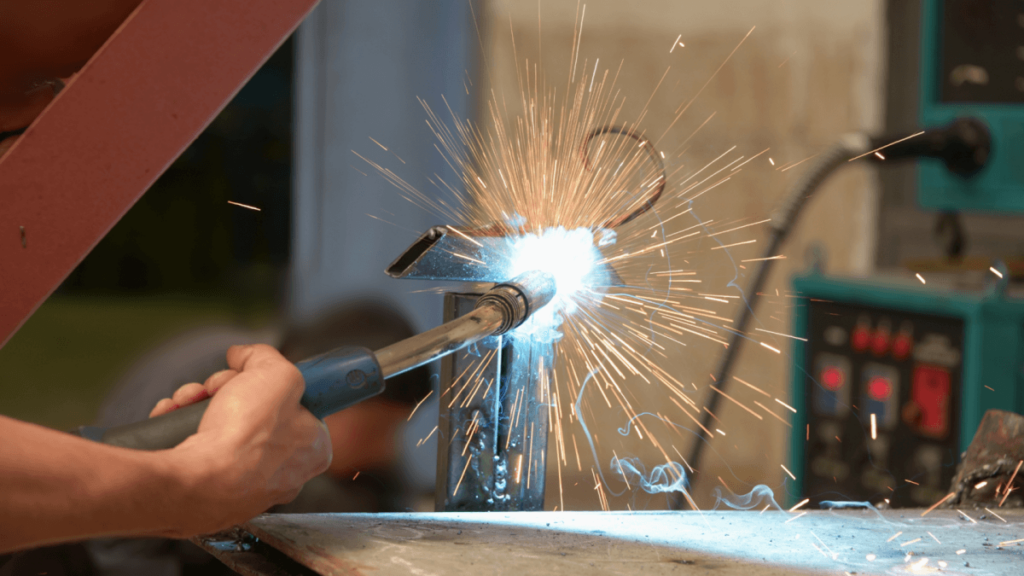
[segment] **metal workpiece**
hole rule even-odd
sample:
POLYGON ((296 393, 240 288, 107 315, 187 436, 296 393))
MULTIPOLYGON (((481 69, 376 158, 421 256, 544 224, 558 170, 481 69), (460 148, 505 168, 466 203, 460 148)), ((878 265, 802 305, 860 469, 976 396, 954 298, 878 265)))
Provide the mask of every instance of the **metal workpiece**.
MULTIPOLYGON (((445 226, 434 226, 425 232, 386 268, 386 273, 393 278, 471 282, 501 283, 507 280, 506 276, 514 246, 511 240, 516 238, 503 235, 507 230, 500 226, 474 230, 445 226)), ((602 262, 591 274, 602 287, 623 286, 624 282, 612 266, 602 262)))
MULTIPOLYGON (((391 277, 500 283, 488 289, 469 288, 467 293, 445 293, 444 326, 379 351, 377 355, 386 377, 441 357, 436 497, 435 506, 437 511, 543 510, 547 449, 548 415, 551 405, 547 390, 553 358, 553 347, 512 331, 552 300, 558 291, 553 275, 530 271, 510 280, 502 276, 509 266, 510 239, 501 225, 475 231, 437 225, 422 235, 386 269, 391 277)), ((594 272, 601 275, 603 285, 620 285, 621 280, 610 266, 604 265, 594 272)))
POLYGON ((1024 508, 1024 499, 1021 495, 1021 490, 1024 486, 1024 469, 1021 464, 1024 460, 1024 416, 1003 410, 991 409, 986 412, 970 445, 962 456, 950 488, 952 496, 944 505, 950 507, 1000 508, 1009 507, 1024 508))
MULTIPOLYGON (((440 364, 440 398, 438 420, 438 440, 435 497, 435 511, 476 511, 493 510, 495 469, 500 457, 497 421, 500 417, 500 406, 495 400, 500 393, 504 342, 502 336, 491 336, 462 351, 443 358, 440 364), (476 394, 467 385, 474 386, 478 383, 482 384, 476 394)), ((444 297, 444 320, 450 321, 473 313, 480 294, 446 293, 444 297)))
POLYGON ((544 511, 547 452, 550 410, 554 408, 550 392, 554 352, 552 344, 513 336, 504 338, 506 342, 502 365, 503 375, 500 403, 499 435, 500 460, 496 470, 495 487, 502 499, 497 501, 495 510, 544 511))
MULTIPOLYGON (((441 388, 436 498, 435 505, 437 511, 498 511, 543 510, 547 444, 549 399, 546 385, 553 357, 551 345, 535 342, 527 337, 519 337, 514 333, 490 336, 458 353, 443 358, 441 364, 441 388)), ((447 293, 445 297, 444 320, 451 322, 476 312, 483 298, 478 294, 447 293)))
POLYGON ((387 267, 386 273, 393 278, 480 282, 500 282, 508 278, 498 277, 504 267, 493 261, 496 256, 502 256, 508 250, 506 237, 500 236, 476 236, 473 232, 447 226, 434 226, 421 235, 413 244, 387 267), (464 258, 453 258, 451 254, 459 254, 464 258))
MULTIPOLYGON (((707 575, 723 576, 862 575, 925 574, 952 575, 1019 575, 1022 566, 1024 510, 998 510, 1001 519, 970 514, 977 522, 971 523, 954 510, 935 510, 922 517, 922 509, 886 510, 810 510, 792 514, 773 510, 755 511, 694 511, 548 512, 484 514, 464 513, 322 514, 265 514, 245 524, 244 529, 283 554, 322 575, 371 574, 375 576, 404 576, 416 574, 562 575, 566 574, 672 576, 707 575)), ((217 555, 209 543, 199 544, 217 555)))

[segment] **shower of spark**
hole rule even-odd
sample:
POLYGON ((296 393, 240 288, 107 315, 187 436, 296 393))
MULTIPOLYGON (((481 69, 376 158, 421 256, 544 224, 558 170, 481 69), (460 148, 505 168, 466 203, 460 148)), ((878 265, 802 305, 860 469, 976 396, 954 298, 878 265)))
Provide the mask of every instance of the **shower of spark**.
MULTIPOLYGON (((455 117, 446 122, 421 100, 442 153, 461 181, 455 184, 436 174, 429 181, 456 201, 443 201, 423 193, 390 170, 364 157, 411 201, 471 234, 506 237, 506 253, 483 259, 507 266, 509 278, 524 270, 537 269, 555 274, 559 290, 555 302, 518 330, 557 343, 558 366, 544 381, 549 388, 542 397, 552 399, 550 426, 558 465, 569 465, 565 435, 570 436, 579 467, 578 434, 582 421, 611 415, 632 422, 636 437, 652 444, 664 459, 659 471, 666 488, 645 487, 651 494, 686 483, 676 445, 665 443, 650 427, 655 424, 691 442, 680 430, 701 438, 699 418, 702 408, 687 384, 666 368, 666 360, 690 347, 712 346, 720 352, 726 344, 732 307, 743 295, 736 286, 720 282, 706 286, 707 271, 725 269, 738 276, 731 252, 754 244, 757 238, 743 237, 768 221, 701 219, 697 200, 737 175, 747 163, 768 150, 755 151, 748 159, 733 146, 706 164, 690 167, 680 161, 682 153, 652 155, 654 143, 643 127, 647 106, 627 119, 617 80, 624 64, 605 69, 579 61, 579 27, 570 58, 572 73, 562 97, 538 75, 536 65, 517 66, 519 113, 511 114, 507 100, 494 94, 486 104, 486 128, 455 117), (644 407, 636 386, 658 387, 671 402, 657 411, 644 407), (582 399, 583 374, 593 374, 594 382, 582 399), (664 193, 653 210, 651 200, 664 193)), ((609 482, 629 483, 629 479, 621 466, 605 480, 601 463, 591 463, 599 499, 606 508, 609 482)), ((739 399, 729 397, 759 420, 763 417, 739 399)), ((466 381, 462 386, 475 391, 485 388, 466 381)), ((768 351, 778 349, 758 340, 768 351)), ((701 442, 714 436, 707 430, 701 442)))
MULTIPOLYGON (((480 256, 480 265, 505 267, 509 277, 534 268, 554 274, 559 290, 553 303, 512 334, 554 343, 557 364, 540 378, 546 389, 540 394, 549 406, 550 460, 558 470, 558 495, 562 496, 562 468, 590 469, 597 500, 607 510, 610 497, 638 486, 650 494, 679 491, 695 506, 684 488, 695 471, 680 454, 693 442, 711 442, 718 436, 699 423, 713 381, 702 386, 669 367, 681 357, 703 362, 722 352, 730 335, 734 307, 743 305, 744 262, 759 262, 757 241, 769 219, 740 217, 702 204, 728 188, 724 185, 746 169, 773 170, 774 160, 747 166, 769 149, 742 150, 732 145, 706 163, 689 159, 687 145, 715 115, 686 124, 684 114, 750 35, 749 31, 703 86, 682 100, 667 126, 645 127, 645 118, 668 73, 667 69, 642 109, 628 108, 618 83, 625 63, 604 67, 579 55, 583 16, 579 16, 568 64, 570 74, 564 87, 548 84, 536 62, 520 62, 512 39, 519 93, 510 101, 502 91, 489 90, 480 124, 456 117, 444 119, 420 99, 441 153, 459 181, 437 174, 427 179, 442 195, 425 194, 391 170, 359 154, 402 192, 404 198, 432 213, 466 237, 503 236, 500 253, 480 256), (630 458, 598 461, 597 450, 610 451, 612 442, 645 442, 661 456, 647 476, 630 458), (587 432, 586 422, 630 422, 616 438, 587 432), (671 128, 682 131, 675 140, 671 128)), ((790 426, 788 419, 767 408, 771 395, 751 383, 728 397, 754 425, 790 426)), ((771 361, 777 363, 781 347, 793 337, 780 331, 784 324, 776 318, 775 329, 746 334, 771 361)), ((455 384, 473 396, 491 390, 478 366, 460 375, 455 384)), ((529 479, 533 463, 549 456, 532 450, 527 461, 515 462, 511 477, 529 479)), ((792 307, 792 295, 781 295, 767 306, 792 307)), ((530 426, 515 414, 511 415, 516 426, 530 426)), ((478 364, 490 362, 494 356, 482 355, 478 364)))

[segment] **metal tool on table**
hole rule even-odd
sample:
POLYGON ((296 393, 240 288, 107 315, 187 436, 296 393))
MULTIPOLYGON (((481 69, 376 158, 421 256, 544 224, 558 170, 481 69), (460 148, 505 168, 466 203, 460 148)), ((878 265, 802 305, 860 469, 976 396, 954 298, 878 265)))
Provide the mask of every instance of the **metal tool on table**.
MULTIPOLYGON (((317 417, 322 418, 384 391, 384 380, 430 362, 493 335, 505 334, 520 325, 536 311, 550 302, 556 291, 555 281, 550 275, 540 272, 527 272, 491 288, 474 301, 472 308, 468 313, 433 329, 373 352, 364 348, 346 346, 301 362, 297 365, 305 380, 306 388, 301 403, 317 417)), ((210 400, 208 399, 167 414, 136 423, 104 429, 90 426, 81 427, 75 432, 84 437, 108 444, 135 449, 156 450, 174 447, 196 431, 210 400)))

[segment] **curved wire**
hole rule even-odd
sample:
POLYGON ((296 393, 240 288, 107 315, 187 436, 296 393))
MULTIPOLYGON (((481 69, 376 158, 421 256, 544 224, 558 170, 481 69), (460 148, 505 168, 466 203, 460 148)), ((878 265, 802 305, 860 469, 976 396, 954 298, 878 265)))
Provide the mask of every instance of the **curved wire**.
POLYGON ((667 176, 663 160, 649 140, 643 138, 631 129, 618 126, 605 126, 594 129, 588 134, 583 143, 581 149, 585 167, 590 170, 589 153, 589 144, 592 139, 603 134, 616 134, 637 140, 661 173, 657 180, 657 185, 644 203, 632 212, 610 219, 601 226, 605 228, 614 228, 631 221, 651 209, 661 196, 666 185, 667 176))

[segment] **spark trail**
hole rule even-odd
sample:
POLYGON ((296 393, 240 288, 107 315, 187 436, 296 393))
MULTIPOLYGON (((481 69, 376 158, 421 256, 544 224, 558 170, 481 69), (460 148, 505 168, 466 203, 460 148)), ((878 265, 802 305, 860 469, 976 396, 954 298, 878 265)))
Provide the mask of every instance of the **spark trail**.
MULTIPOLYGON (((503 238, 495 253, 481 256, 480 265, 505 268, 511 278, 520 269, 541 269, 557 276, 559 291, 555 301, 513 335, 543 340, 555 346, 557 360, 543 378, 549 403, 549 455, 537 450, 513 472, 518 477, 540 458, 548 458, 559 467, 590 467, 598 500, 606 508, 615 479, 653 494, 680 491, 687 481, 679 452, 693 442, 710 442, 716 435, 699 424, 708 385, 704 364, 725 349, 736 307, 745 305, 744 271, 769 220, 737 216, 731 204, 716 199, 730 190, 728 183, 747 169, 775 173, 765 148, 746 150, 734 145, 717 149, 706 158, 685 152, 705 134, 715 113, 690 119, 686 113, 753 32, 753 28, 695 93, 674 93, 675 103, 659 104, 656 95, 668 97, 668 67, 642 107, 627 105, 622 83, 625 60, 606 67, 607 59, 581 58, 582 10, 566 66, 571 70, 563 91, 548 82, 535 61, 520 60, 512 37, 517 91, 486 90, 479 123, 439 112, 420 100, 450 174, 429 176, 434 192, 425 193, 382 164, 356 153, 398 188, 402 197, 434 214, 454 232, 471 240, 482 236, 503 238), (631 422, 631 433, 618 439, 601 438, 587 431, 584 422, 631 422), (654 455, 649 475, 638 460, 615 456, 609 469, 598 461, 597 451, 654 455), (672 122, 649 127, 646 121, 656 103, 672 122), (591 463, 581 461, 577 435, 594 449, 591 463), (658 415, 647 423, 637 416, 645 412, 658 415), (652 129, 659 145, 656 150, 647 129, 652 129), (696 423, 691 430, 672 422, 696 423)), ((788 417, 770 411, 751 388, 732 391, 729 398, 743 409, 735 420, 745 426, 789 426, 788 417)), ((464 405, 490 388, 481 375, 492 356, 485 355, 453 381, 454 400, 464 405)), ((779 325, 764 325, 745 335, 773 358, 790 338, 779 325)), ((511 416, 514 426, 523 426, 523 401, 515 398, 511 416)), ((793 305, 785 299, 775 310, 793 305)))

